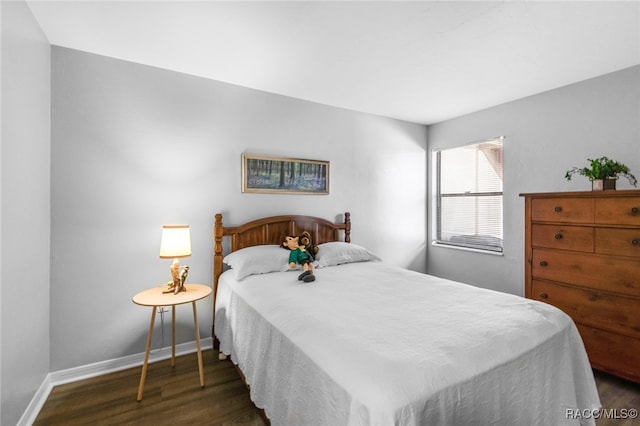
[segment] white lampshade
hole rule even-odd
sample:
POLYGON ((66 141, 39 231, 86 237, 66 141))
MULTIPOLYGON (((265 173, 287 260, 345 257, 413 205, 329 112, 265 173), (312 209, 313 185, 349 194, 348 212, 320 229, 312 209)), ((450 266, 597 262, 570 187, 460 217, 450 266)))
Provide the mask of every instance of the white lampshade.
POLYGON ((191 247, 190 230, 189 225, 163 225, 162 232, 160 254, 160 258, 169 258, 173 259, 191 256, 191 247))

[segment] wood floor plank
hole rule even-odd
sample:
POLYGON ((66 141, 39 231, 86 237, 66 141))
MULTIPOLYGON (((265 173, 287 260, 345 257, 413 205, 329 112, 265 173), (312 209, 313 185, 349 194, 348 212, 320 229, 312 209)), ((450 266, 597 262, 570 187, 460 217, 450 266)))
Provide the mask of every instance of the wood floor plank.
MULTIPOLYGON (((270 424, 263 411, 255 407, 249 397, 249 393, 232 363, 228 361, 219 361, 209 349, 203 352, 205 387, 200 388, 196 355, 191 354, 178 357, 175 368, 171 367, 169 360, 160 361, 149 365, 142 402, 136 401, 141 368, 137 367, 54 387, 34 423, 35 426, 78 425, 161 425, 178 424, 201 425, 231 425, 264 426, 270 424)), ((630 382, 599 372, 594 372, 603 408, 610 410, 640 409, 640 384, 630 382)), ((636 426, 640 424, 639 419, 599 418, 596 426, 636 426)))

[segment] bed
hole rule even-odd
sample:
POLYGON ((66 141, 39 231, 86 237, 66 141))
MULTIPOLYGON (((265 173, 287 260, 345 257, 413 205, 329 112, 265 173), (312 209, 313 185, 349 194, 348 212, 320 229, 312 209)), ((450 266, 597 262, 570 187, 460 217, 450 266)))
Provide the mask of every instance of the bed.
POLYGON ((263 218, 235 227, 224 226, 221 213, 216 215, 214 233, 214 345, 235 364, 241 372, 256 406, 263 409, 273 425, 550 425, 594 424, 590 414, 601 406, 583 343, 571 318, 548 304, 430 276, 389 265, 365 248, 351 242, 351 217, 346 212, 338 222, 310 216, 290 215, 263 218), (285 235, 298 235, 308 230, 319 247, 314 283, 298 282, 298 271, 287 271, 287 251, 278 246, 285 235))

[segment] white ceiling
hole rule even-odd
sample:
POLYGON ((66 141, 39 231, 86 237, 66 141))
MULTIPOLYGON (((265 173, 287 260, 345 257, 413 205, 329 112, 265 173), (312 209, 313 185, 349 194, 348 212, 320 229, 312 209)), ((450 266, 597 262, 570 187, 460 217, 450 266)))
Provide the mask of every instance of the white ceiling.
POLYGON ((539 2, 529 1, 490 2, 480 1, 347 2, 329 1, 321 2, 291 1, 287 2, 151 1, 27 1, 51 44, 117 58, 334 106, 427 124, 447 119, 635 65, 640 64, 640 1, 539 2))

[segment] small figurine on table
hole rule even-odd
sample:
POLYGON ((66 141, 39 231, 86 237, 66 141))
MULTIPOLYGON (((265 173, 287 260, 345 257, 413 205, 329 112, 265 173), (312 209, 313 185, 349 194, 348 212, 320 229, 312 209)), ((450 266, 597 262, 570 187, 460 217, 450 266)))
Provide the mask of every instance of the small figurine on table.
POLYGON ((176 294, 181 291, 186 291, 186 287, 185 286, 186 280, 189 270, 189 266, 184 266, 182 269, 180 277, 180 282, 179 287, 178 289, 174 289, 174 293, 176 294))
POLYGON ((168 291, 163 291, 163 293, 172 293, 177 294, 182 291, 186 291, 185 284, 189 269, 189 266, 182 267, 180 275, 167 283, 168 287, 168 291))

